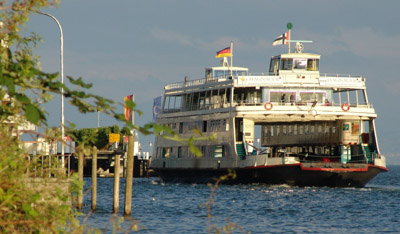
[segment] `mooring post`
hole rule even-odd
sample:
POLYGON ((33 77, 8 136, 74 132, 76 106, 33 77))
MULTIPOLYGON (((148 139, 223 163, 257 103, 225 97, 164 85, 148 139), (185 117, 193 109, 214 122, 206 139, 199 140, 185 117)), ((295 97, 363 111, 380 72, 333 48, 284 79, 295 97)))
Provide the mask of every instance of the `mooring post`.
POLYGON ((134 158, 134 136, 129 136, 128 139, 127 163, 126 173, 125 194, 125 200, 124 215, 129 215, 131 214, 132 200, 132 192, 133 178, 134 158))
POLYGON ((82 188, 79 189, 78 194, 78 205, 77 203, 78 209, 82 209, 83 203, 83 169, 84 171, 83 163, 84 159, 83 150, 79 150, 78 155, 78 179, 80 183, 81 185, 82 183, 82 188))
POLYGON ((114 156, 114 185, 113 202, 114 200, 113 209, 113 213, 118 213, 119 209, 119 197, 120 181, 120 177, 119 173, 120 169, 120 152, 119 154, 116 150, 114 156))
POLYGON ((93 146, 92 155, 92 190, 91 194, 92 196, 91 207, 92 211, 96 210, 97 196, 97 150, 96 146, 93 146))

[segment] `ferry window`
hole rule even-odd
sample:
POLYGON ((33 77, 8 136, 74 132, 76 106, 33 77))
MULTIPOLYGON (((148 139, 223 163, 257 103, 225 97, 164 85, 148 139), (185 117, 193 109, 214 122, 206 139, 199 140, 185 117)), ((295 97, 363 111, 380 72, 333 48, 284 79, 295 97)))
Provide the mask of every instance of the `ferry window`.
POLYGON ((280 70, 292 70, 293 62, 294 61, 290 58, 283 58, 282 57, 281 62, 280 70))
POLYGON ((318 124, 318 134, 322 134, 322 125, 318 124))
POLYGON ((304 126, 303 125, 299 125, 299 135, 302 135, 303 133, 304 126))
POLYGON ((306 92, 300 92, 300 102, 307 103, 311 103, 315 101, 316 101, 319 103, 324 103, 324 101, 326 98, 326 92, 316 92, 308 91, 306 92))
POLYGON ((292 134, 292 125, 289 125, 288 128, 288 135, 291 136, 292 134))
POLYGON ((185 95, 184 98, 185 100, 183 101, 184 105, 183 108, 185 111, 189 111, 191 110, 192 102, 191 97, 192 99, 192 93, 189 93, 185 95))
POLYGON ((166 96, 164 101, 163 110, 166 111, 168 110, 169 102, 169 98, 170 97, 166 96))
POLYGON ((271 137, 272 136, 274 136, 274 129, 272 125, 270 128, 271 137))
POLYGON ((308 135, 309 133, 309 126, 307 125, 305 125, 304 128, 305 135, 308 135))
POLYGON ((176 96, 175 101, 175 105, 174 107, 175 111, 181 111, 182 97, 180 96, 176 96))
POLYGON ((214 156, 215 158, 219 158, 224 156, 224 146, 222 145, 218 145, 214 146, 214 156))
POLYGON ((286 125, 283 125, 282 128, 282 134, 285 135, 286 135, 286 125))
POLYGON ((335 134, 336 132, 336 126, 333 126, 332 129, 332 134, 335 134))
POLYGON ((247 71, 243 71, 233 70, 232 72, 233 76, 246 76, 247 75, 247 71))
POLYGON ((212 103, 211 102, 212 94, 212 90, 206 92, 205 103, 205 108, 208 109, 210 108, 212 103))
POLYGON ((279 58, 272 58, 270 63, 270 67, 269 72, 275 74, 277 74, 279 65, 279 58))
POLYGON ((277 102, 284 103, 288 103, 290 102, 290 98, 293 93, 295 97, 295 92, 293 91, 271 91, 270 94, 270 102, 277 102))
POLYGON ((318 71, 319 69, 319 59, 308 59, 307 64, 307 70, 312 71, 318 71))
POLYGON ((297 135, 298 130, 298 126, 296 123, 293 128, 294 130, 293 131, 294 133, 292 134, 297 135))
POLYGON ((276 129, 277 136, 280 136, 280 125, 278 125, 277 124, 276 129))
POLYGON ((205 147, 204 145, 200 147, 200 151, 201 151, 203 157, 207 156, 206 155, 206 145, 205 147))
POLYGON ((179 133, 182 134, 183 132, 183 124, 181 121, 179 124, 179 133))
POLYGON ((229 73, 229 71, 225 70, 214 70, 214 77, 224 77, 228 75, 229 73))
POLYGON ((306 69, 307 61, 307 59, 301 58, 297 58, 295 59, 294 60, 294 69, 306 69))
POLYGON ((178 147, 178 158, 181 158, 182 156, 182 147, 178 147))
POLYGON ((172 152, 172 148, 170 147, 167 147, 163 148, 163 153, 162 154, 164 158, 167 158, 171 156, 172 152))
POLYGON ((199 108, 199 98, 200 94, 197 92, 195 93, 193 93, 192 98, 191 110, 198 110, 199 108))
POLYGON ((329 125, 326 124, 325 127, 325 134, 329 134, 329 125))
POLYGON ((207 69, 206 72, 206 78, 211 78, 212 76, 211 70, 209 69, 207 69))
POLYGON ((219 97, 219 103, 221 108, 227 103, 226 98, 226 96, 225 89, 220 89, 218 93, 219 97))
POLYGON ((222 131, 226 131, 227 129, 227 120, 225 119, 223 119, 222 126, 222 131))
POLYGON ((175 101, 175 96, 169 96, 168 99, 169 97, 169 101, 168 110, 171 111, 174 109, 175 101))
POLYGON ((310 133, 312 136, 315 132, 315 127, 316 126, 312 125, 310 127, 310 133))

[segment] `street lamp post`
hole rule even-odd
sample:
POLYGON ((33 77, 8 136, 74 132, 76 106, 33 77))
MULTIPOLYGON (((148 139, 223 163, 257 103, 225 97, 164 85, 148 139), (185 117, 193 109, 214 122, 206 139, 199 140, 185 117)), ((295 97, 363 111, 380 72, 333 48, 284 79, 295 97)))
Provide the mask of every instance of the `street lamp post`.
MULTIPOLYGON (((57 18, 50 14, 39 11, 35 11, 35 12, 49 17, 53 19, 57 24, 59 28, 60 32, 60 68, 61 84, 64 85, 64 78, 63 59, 63 33, 61 25, 57 19, 57 18)), ((62 85, 61 90, 61 133, 62 137, 61 146, 62 168, 64 168, 64 140, 65 136, 64 119, 64 89, 62 85)), ((68 163, 68 172, 70 168, 70 163, 68 163)))

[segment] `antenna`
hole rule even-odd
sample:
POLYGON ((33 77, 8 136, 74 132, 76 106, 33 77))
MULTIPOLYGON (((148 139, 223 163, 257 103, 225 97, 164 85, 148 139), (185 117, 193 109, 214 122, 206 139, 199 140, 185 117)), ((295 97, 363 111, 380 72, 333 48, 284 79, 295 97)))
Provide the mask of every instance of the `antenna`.
POLYGON ((225 67, 229 67, 229 63, 228 62, 227 57, 223 57, 223 59, 221 59, 221 63, 220 61, 221 66, 225 67))

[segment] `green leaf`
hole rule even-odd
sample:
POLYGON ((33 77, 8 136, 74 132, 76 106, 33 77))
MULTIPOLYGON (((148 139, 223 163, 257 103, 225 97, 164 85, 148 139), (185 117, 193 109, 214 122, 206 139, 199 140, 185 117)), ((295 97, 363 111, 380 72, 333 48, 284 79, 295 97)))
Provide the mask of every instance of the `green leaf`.
POLYGON ((18 101, 22 103, 30 103, 30 100, 26 95, 22 94, 16 94, 15 96, 18 101))
POLYGON ((37 107, 30 103, 28 103, 25 107, 25 115, 28 121, 34 124, 38 124, 41 116, 40 111, 37 107))

